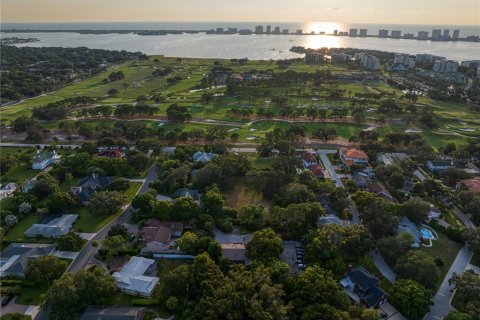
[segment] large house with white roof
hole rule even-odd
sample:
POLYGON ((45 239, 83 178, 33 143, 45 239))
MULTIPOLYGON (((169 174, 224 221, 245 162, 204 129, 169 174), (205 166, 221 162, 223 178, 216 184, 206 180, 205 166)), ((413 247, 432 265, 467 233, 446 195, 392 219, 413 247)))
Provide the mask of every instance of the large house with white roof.
POLYGON ((128 294, 145 297, 150 297, 159 281, 159 277, 153 276, 156 271, 156 260, 134 256, 129 261, 122 269, 120 272, 116 272, 111 276, 116 280, 117 286, 120 290, 128 294))
POLYGON ((66 234, 71 230, 73 225, 78 218, 79 214, 67 214, 60 217, 55 218, 45 223, 34 224, 24 233, 26 237, 35 237, 39 236, 47 238, 56 238, 62 236, 66 234))
POLYGON ((42 151, 38 153, 33 157, 32 168, 32 169, 37 170, 42 170, 49 166, 50 165, 59 161, 61 157, 55 150, 53 151, 42 151))

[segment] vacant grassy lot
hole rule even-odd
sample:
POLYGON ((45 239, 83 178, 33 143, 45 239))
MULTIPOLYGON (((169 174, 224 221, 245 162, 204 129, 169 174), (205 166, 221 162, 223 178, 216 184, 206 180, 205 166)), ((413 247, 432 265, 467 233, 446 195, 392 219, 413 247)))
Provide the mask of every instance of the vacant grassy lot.
POLYGON ((234 185, 233 189, 227 191, 225 195, 226 199, 226 205, 229 207, 238 209, 244 206, 251 205, 261 205, 267 208, 271 207, 270 206, 269 202, 263 198, 262 194, 254 190, 247 187, 240 181, 231 184, 234 185))
POLYGON ((447 238, 444 234, 438 233, 439 237, 437 241, 433 241, 433 246, 429 248, 427 247, 423 247, 419 249, 434 259, 440 258, 444 262, 444 266, 440 268, 440 274, 438 278, 437 283, 435 290, 438 288, 445 277, 449 269, 460 249, 462 245, 447 238))
POLYGON ((13 182, 18 182, 30 179, 40 172, 39 170, 33 170, 29 164, 23 164, 18 167, 10 170, 9 170, 6 174, 2 175, 0 179, 2 183, 13 182))

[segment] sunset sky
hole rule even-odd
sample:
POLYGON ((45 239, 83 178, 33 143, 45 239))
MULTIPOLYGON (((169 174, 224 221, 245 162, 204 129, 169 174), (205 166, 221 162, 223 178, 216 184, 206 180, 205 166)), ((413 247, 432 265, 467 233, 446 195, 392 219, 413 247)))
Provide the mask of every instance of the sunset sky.
POLYGON ((323 0, 243 0, 239 1, 221 0, 57 0, 1 0, 1 22, 64 22, 123 21, 282 21, 286 22, 331 21, 349 23, 357 22, 401 24, 441 24, 480 25, 480 0, 405 0, 401 1, 385 0, 345 0, 341 1, 323 0))

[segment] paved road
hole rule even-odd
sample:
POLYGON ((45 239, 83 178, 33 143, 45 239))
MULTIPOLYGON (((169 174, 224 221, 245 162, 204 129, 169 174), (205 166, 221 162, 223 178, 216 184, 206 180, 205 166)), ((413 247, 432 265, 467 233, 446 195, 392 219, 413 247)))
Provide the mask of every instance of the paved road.
MULTIPOLYGON (((117 218, 113 220, 108 224, 93 237, 85 246, 80 252, 77 257, 72 263, 67 270, 67 272, 75 272, 85 267, 90 261, 95 254, 98 249, 92 246, 92 242, 96 241, 100 243, 105 239, 110 229, 113 225, 120 224, 124 223, 130 220, 133 208, 129 204, 125 209, 117 218)), ((150 169, 147 174, 146 178, 144 182, 138 191, 138 194, 145 193, 148 189, 150 182, 157 179, 157 163, 155 163, 150 169)))
MULTIPOLYGON (((348 206, 349 213, 351 214, 352 218, 351 223, 354 224, 360 224, 360 215, 358 209, 353 204, 348 206)), ((350 196, 349 198, 351 199, 350 196)))
MULTIPOLYGON (((337 174, 334 167, 331 163, 327 156, 327 152, 324 151, 326 150, 319 150, 318 153, 322 162, 324 166, 327 170, 336 187, 338 188, 340 187, 344 187, 342 182, 340 178, 337 174)), ((335 150, 334 153, 336 152, 335 150)))
POLYGON ((465 270, 469 263, 473 254, 468 248, 467 246, 462 247, 450 268, 440 287, 432 300, 434 304, 424 318, 424 320, 437 320, 441 319, 448 314, 452 307, 450 302, 453 297, 454 293, 449 291, 453 288, 449 285, 448 280, 452 277, 453 273, 462 274, 465 270))
MULTIPOLYGON (((46 147, 50 147, 53 143, 53 142, 49 144, 38 144, 18 143, 0 143, 0 147, 35 147, 39 146, 43 148, 46 147)), ((55 146, 66 148, 70 148, 74 149, 78 147, 80 147, 80 145, 70 144, 58 144, 55 146)))
POLYGON ((371 254, 374 263, 377 268, 382 274, 389 282, 394 283, 396 280, 396 275, 393 271, 388 265, 383 258, 380 253, 376 251, 372 251, 371 254))
POLYGON ((467 228, 475 228, 475 224, 461 211, 457 208, 459 207, 455 207, 453 210, 453 211, 455 214, 462 222, 467 228))

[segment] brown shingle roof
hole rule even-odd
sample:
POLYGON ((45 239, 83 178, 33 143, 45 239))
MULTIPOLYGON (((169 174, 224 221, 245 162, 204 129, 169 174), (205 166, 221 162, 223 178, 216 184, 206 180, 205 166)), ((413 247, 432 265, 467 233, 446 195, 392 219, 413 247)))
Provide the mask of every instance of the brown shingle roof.
POLYGON ((171 233, 171 229, 163 226, 153 227, 148 226, 150 227, 145 227, 141 230, 141 234, 144 241, 145 242, 150 242, 154 241, 163 242, 169 242, 170 240, 171 233))

